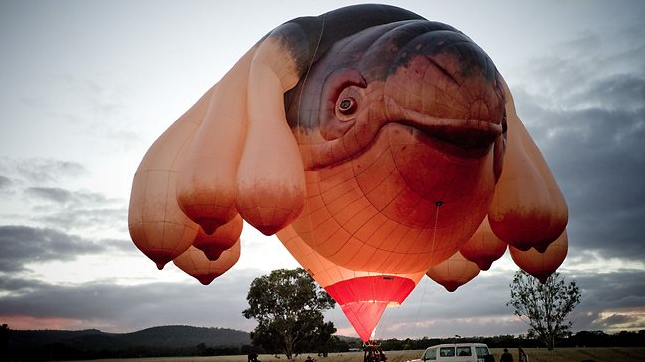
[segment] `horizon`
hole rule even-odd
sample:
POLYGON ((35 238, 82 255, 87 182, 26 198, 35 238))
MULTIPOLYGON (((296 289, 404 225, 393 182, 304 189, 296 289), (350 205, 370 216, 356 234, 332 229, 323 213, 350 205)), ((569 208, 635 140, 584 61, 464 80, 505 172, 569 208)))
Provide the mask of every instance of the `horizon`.
MULTIPOLYGON (((72 332, 95 331, 107 334, 131 334, 153 329, 176 327, 185 327, 199 329, 208 329, 227 330, 235 332, 240 332, 250 334, 250 332, 226 327, 208 326, 182 325, 177 324, 175 325, 162 325, 152 326, 130 331, 114 332, 108 332, 93 328, 73 330, 61 329, 11 329, 9 325, 9 330, 29 332, 46 332, 50 331, 59 332, 72 332)), ((375 341, 397 340, 400 341, 407 339, 416 340, 436 339, 443 340, 462 340, 511 336, 515 338, 539 341, 535 338, 529 338, 525 335, 499 334, 500 335, 484 336, 479 335, 463 336, 458 335, 442 337, 436 336, 424 336, 413 338, 408 338, 402 339, 398 338, 376 339, 375 341)), ((639 333, 645 330, 645 329, 627 331, 623 330, 612 333, 606 333, 602 331, 589 331, 585 330, 572 333, 570 337, 562 338, 566 339, 574 336, 578 333, 585 333, 601 332, 608 336, 617 335, 621 335, 625 333, 639 333)), ((362 340, 357 336, 350 336, 334 333, 333 336, 355 340, 362 343, 362 340)), ((539 349, 544 347, 535 347, 539 349)), ((462 342, 454 342, 457 343, 464 343, 462 342)))

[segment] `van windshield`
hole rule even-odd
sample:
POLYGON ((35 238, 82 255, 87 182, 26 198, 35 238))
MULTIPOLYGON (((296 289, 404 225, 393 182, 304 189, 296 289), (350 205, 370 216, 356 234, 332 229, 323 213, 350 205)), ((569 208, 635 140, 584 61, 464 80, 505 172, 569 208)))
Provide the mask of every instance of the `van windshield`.
POLYGON ((426 350, 423 360, 436 360, 436 349, 429 349, 427 350, 426 350))

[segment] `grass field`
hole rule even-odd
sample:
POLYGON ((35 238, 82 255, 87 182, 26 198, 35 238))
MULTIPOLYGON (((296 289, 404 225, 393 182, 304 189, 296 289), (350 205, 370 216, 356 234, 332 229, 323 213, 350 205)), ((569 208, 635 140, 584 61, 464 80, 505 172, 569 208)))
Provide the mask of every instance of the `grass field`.
MULTIPOLYGON (((577 362, 584 361, 607 362, 645 362, 645 347, 639 348, 607 347, 609 348, 560 348, 550 351, 543 349, 525 349, 530 362, 577 362)), ((189 357, 122 359, 92 360, 92 362, 247 362, 247 356, 218 356, 216 357, 189 357)), ((348 352, 331 354, 326 358, 319 357, 312 355, 318 362, 362 362, 363 352, 348 352)), ((387 351, 388 362, 402 362, 420 357, 423 351, 387 351)), ((277 357, 270 355, 260 355, 258 359, 262 362, 284 362, 289 361, 283 356, 277 357)), ((495 357, 498 362, 503 349, 491 349, 491 352, 495 357)), ((292 359, 293 362, 302 362, 307 358, 306 354, 292 359)), ((518 361, 517 349, 508 349, 513 355, 514 361, 518 361)))

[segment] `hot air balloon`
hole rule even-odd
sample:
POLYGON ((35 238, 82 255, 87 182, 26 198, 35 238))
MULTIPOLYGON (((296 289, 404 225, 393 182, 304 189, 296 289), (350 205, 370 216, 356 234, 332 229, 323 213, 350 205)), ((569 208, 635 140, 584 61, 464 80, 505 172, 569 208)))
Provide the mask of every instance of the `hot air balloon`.
POLYGON ((485 218, 471 238, 459 249, 460 253, 464 258, 477 264, 478 268, 481 270, 488 270, 494 261, 500 258, 505 252, 507 248, 507 244, 497 237, 492 231, 487 218, 485 218))
POLYGON ((202 247, 204 241, 218 237, 231 222, 239 226, 240 218, 267 235, 277 234, 287 248, 320 285, 334 297, 363 339, 369 338, 386 305, 401 303, 429 269, 455 255, 488 219, 494 234, 506 243, 521 248, 545 248, 563 232, 567 219, 566 204, 545 162, 517 115, 507 85, 486 53, 467 36, 449 25, 429 21, 407 10, 385 5, 357 5, 339 9, 314 17, 298 17, 275 28, 250 49, 226 75, 156 141, 145 156, 134 179, 130 204, 129 227, 134 244, 161 265, 183 253, 192 244, 202 247))
POLYGON ((184 272, 194 277, 204 285, 208 285, 215 279, 233 267, 240 257, 240 241, 238 240, 232 247, 222 253, 218 259, 213 261, 207 258, 205 254, 200 250, 192 246, 182 254, 173 260, 173 263, 184 272))
POLYGON ((474 278, 479 274, 480 270, 477 264, 464 258, 460 252, 456 252, 453 256, 433 267, 429 269, 426 275, 436 282, 442 285, 448 292, 454 292, 459 287, 465 284, 474 278))
POLYGON ((544 284, 548 278, 564 261, 568 251, 568 237, 565 230, 555 241, 548 246, 546 250, 542 253, 534 249, 523 251, 512 246, 509 249, 511 257, 517 266, 531 275, 537 278, 544 284))

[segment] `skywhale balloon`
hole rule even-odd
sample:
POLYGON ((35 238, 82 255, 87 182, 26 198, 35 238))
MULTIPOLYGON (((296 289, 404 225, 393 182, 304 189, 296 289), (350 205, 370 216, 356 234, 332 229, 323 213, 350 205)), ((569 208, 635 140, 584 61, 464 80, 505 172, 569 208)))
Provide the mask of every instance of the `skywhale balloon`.
POLYGON ((387 303, 401 303, 429 269, 455 255, 487 218, 493 233, 506 244, 543 250, 565 231, 568 216, 565 201, 539 150, 517 116, 508 86, 488 55, 466 35, 449 25, 427 20, 407 10, 385 5, 356 5, 309 17, 296 18, 275 28, 251 48, 218 83, 156 141, 144 157, 134 178, 129 213, 129 231, 135 244, 160 265, 185 252, 198 235, 211 235, 240 218, 267 235, 276 234, 302 265, 339 302, 362 339, 369 338, 387 303), (378 292, 364 294, 369 288, 378 292))

